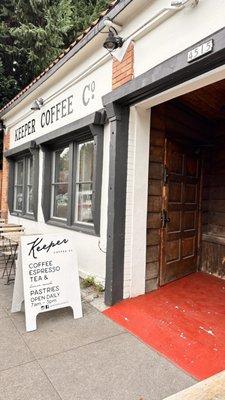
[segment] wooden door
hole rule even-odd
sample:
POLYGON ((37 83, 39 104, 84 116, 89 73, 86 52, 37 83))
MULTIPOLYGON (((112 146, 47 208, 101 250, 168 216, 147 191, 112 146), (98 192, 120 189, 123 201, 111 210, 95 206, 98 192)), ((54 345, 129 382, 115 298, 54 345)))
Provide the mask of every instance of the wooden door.
POLYGON ((164 165, 165 164, 163 195, 162 226, 161 235, 161 249, 160 272, 160 286, 187 275, 197 270, 198 248, 198 229, 199 197, 200 167, 201 163, 198 157, 195 153, 195 149, 190 146, 179 144, 166 138, 164 165))

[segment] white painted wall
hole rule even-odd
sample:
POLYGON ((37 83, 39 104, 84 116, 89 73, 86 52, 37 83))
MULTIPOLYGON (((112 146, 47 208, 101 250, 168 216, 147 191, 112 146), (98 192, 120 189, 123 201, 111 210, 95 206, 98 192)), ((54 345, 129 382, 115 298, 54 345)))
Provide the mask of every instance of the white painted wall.
MULTIPOLYGON (((70 230, 68 231, 74 239, 74 246, 77 250, 78 256, 79 273, 83 277, 91 275, 96 277, 96 280, 104 284, 105 278, 105 267, 106 255, 104 251, 106 250, 107 217, 108 191, 108 177, 109 155, 109 125, 106 125, 104 132, 104 145, 103 166, 102 187, 101 216, 100 237, 98 237, 70 230)), ((25 234, 44 233, 62 233, 65 229, 49 225, 44 222, 44 219, 41 206, 41 192, 43 176, 42 177, 43 167, 43 154, 41 150, 40 153, 39 189, 38 204, 38 221, 33 221, 22 218, 9 215, 9 222, 22 224, 25 229, 25 234)))
POLYGON ((136 296, 145 293, 146 254, 147 211, 148 191, 148 175, 149 153, 150 127, 150 111, 137 107, 132 107, 130 111, 128 152, 128 164, 127 185, 126 208, 125 246, 124 285, 124 298, 136 296))
MULTIPOLYGON (((97 48, 93 42, 91 53, 86 47, 80 54, 69 61, 49 79, 42 85, 5 116, 4 121, 6 128, 10 133, 10 148, 14 148, 31 140, 34 140, 43 135, 88 115, 102 108, 102 96, 111 90, 112 82, 112 59, 101 46, 97 48), (41 128, 41 114, 64 98, 73 95, 74 100, 72 113, 48 126, 41 128), (15 141, 15 130, 32 119, 36 120, 36 132, 19 140, 15 141), (83 105, 82 98, 84 86, 94 81, 96 85, 93 98, 91 98, 87 106, 83 105), (44 99, 44 106, 39 111, 32 111, 30 108, 33 100, 41 97, 44 99)), ((105 279, 106 261, 107 216, 108 196, 109 151, 109 142, 110 134, 108 123, 104 128, 103 162, 102 181, 101 216, 100 237, 69 230, 74 239, 74 246, 77 250, 78 258, 79 272, 81 276, 95 276, 98 281, 104 284, 105 279)), ((43 173, 43 155, 40 150, 39 175, 38 220, 34 221, 9 215, 9 222, 18 223, 23 225, 27 234, 32 233, 50 233, 63 232, 65 228, 60 228, 46 224, 44 221, 41 204, 41 197, 43 173)))
MULTIPOLYGON (((171 16, 154 29, 141 38, 135 41, 135 76, 139 75, 192 45, 225 26, 225 4, 224 0, 200 0, 197 6, 193 8, 189 6, 177 12, 171 16)), ((138 15, 137 19, 145 22, 148 17, 152 17, 158 12, 171 4, 170 0, 158 0, 149 2, 149 7, 144 9, 142 13, 138 15)))

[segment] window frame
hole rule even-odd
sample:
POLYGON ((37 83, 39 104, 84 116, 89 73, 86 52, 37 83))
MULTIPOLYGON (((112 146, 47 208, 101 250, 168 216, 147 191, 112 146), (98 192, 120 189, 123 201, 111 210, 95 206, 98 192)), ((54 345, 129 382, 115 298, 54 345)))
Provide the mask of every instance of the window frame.
MULTIPOLYGON (((73 179, 73 194, 72 199, 73 197, 72 206, 72 216, 73 224, 75 225, 79 224, 78 225, 82 224, 84 226, 88 227, 92 227, 94 224, 94 217, 92 223, 82 222, 78 220, 76 220, 76 211, 78 203, 78 192, 77 187, 81 184, 86 184, 87 182, 82 182, 78 181, 78 172, 80 172, 80 167, 79 163, 80 159, 79 149, 80 145, 84 144, 85 143, 93 142, 93 164, 94 162, 95 153, 94 150, 94 139, 87 139, 87 140, 76 143, 73 148, 74 158, 73 166, 74 170, 73 179)), ((91 183, 92 187, 92 203, 93 201, 93 185, 94 173, 92 176, 92 180, 87 183, 91 183)), ((93 166, 93 172, 94 170, 94 164, 93 166)), ((92 213, 93 211, 93 206, 92 208, 92 213)))
POLYGON ((44 153, 43 178, 42 197, 42 208, 45 222, 48 224, 65 228, 81 232, 92 235, 99 236, 100 232, 101 195, 102 177, 103 145, 103 139, 104 125, 101 121, 101 124, 90 124, 77 132, 73 132, 73 135, 64 135, 61 140, 42 143, 42 149, 44 153), (93 141, 94 150, 93 159, 93 174, 92 197, 92 206, 93 224, 88 224, 77 221, 75 223, 75 202, 74 200, 76 195, 75 191, 76 187, 76 183, 73 183, 76 178, 77 167, 77 149, 78 145, 89 141, 93 141), (52 171, 52 153, 56 150, 69 145, 70 149, 69 166, 68 204, 68 210, 67 219, 64 220, 51 216, 51 194, 49 194, 49 184, 51 183, 52 171))
POLYGON ((39 174, 39 148, 34 140, 25 145, 28 147, 21 146, 17 149, 13 149, 12 154, 9 150, 9 155, 5 155, 9 164, 9 170, 8 193, 8 205, 10 214, 18 217, 37 221, 38 207, 38 196, 39 174), (18 186, 22 186, 23 190, 22 192, 23 198, 22 210, 16 210, 15 205, 15 180, 16 166, 22 159, 23 165, 23 180, 22 185, 16 185, 18 186), (33 212, 28 212, 28 186, 32 186, 33 198, 33 212), (32 181, 28 181, 28 159, 33 158, 32 173, 32 181))
POLYGON ((51 175, 50 190, 51 194, 50 211, 50 219, 55 219, 64 222, 68 219, 68 210, 69 202, 68 200, 67 213, 67 218, 57 217, 54 214, 54 210, 55 188, 61 184, 67 184, 68 188, 68 194, 69 192, 70 170, 69 172, 68 170, 68 181, 66 182, 56 182, 55 178, 56 164, 56 157, 55 155, 58 150, 60 150, 68 148, 69 150, 69 162, 68 169, 69 171, 70 163, 70 156, 71 158, 70 151, 70 146, 66 145, 65 146, 61 146, 58 148, 52 151, 51 162, 51 175))
MULTIPOLYGON (((51 212, 52 210, 52 190, 50 191, 49 214, 49 218, 46 222, 50 224, 61 226, 71 229, 80 231, 91 234, 95 234, 94 220, 92 224, 88 224, 80 222, 75 222, 75 212, 76 186, 77 160, 77 151, 79 144, 86 143, 92 140, 94 144, 94 138, 90 138, 82 140, 66 142, 62 145, 57 146, 57 145, 52 148, 49 148, 48 152, 48 156, 50 159, 50 174, 52 178, 53 172, 54 167, 55 169, 55 164, 53 164, 54 153, 58 150, 69 146, 69 166, 68 189, 68 201, 67 218, 63 219, 58 217, 53 216, 51 212)), ((93 190, 92 195, 93 197, 93 190)), ((51 183, 52 186, 52 180, 51 183)))
POLYGON ((23 213, 24 207, 24 198, 26 197, 24 192, 25 186, 25 176, 26 166, 25 168, 26 163, 26 159, 24 156, 23 158, 19 158, 19 159, 15 161, 14 172, 14 184, 13 203, 13 212, 18 213, 23 213), (17 196, 18 188, 22 189, 22 208, 21 210, 16 208, 16 198, 17 196), (20 183, 18 183, 18 167, 19 163, 22 164, 22 182, 20 183))
MULTIPOLYGON (((34 163, 33 156, 29 157, 27 157, 26 163, 27 161, 26 171, 25 178, 26 176, 25 185, 25 192, 26 200, 25 202, 26 214, 31 215, 35 214, 34 213, 34 210, 33 211, 29 211, 29 190, 31 187, 32 191, 32 201, 34 204, 34 197, 33 193, 34 185, 34 167, 33 169, 34 163), (31 159, 32 161, 32 170, 31 169, 31 159), (32 172, 31 174, 31 170, 32 172)), ((32 207, 34 208, 34 206, 32 207)))

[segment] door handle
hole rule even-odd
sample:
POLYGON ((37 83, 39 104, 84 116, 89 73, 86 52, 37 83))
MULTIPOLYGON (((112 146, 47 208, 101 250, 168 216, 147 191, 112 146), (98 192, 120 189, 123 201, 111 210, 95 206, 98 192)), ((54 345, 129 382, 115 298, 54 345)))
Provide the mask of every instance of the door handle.
POLYGON ((167 210, 163 209, 161 216, 162 226, 162 228, 166 228, 167 224, 170 222, 170 218, 168 216, 167 210))

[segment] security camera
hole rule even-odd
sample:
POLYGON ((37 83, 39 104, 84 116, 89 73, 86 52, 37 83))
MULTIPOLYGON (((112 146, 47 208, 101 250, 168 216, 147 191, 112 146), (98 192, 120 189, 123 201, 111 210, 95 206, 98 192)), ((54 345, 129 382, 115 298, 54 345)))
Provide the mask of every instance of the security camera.
POLYGON ((112 52, 118 48, 122 47, 123 45, 123 39, 119 36, 118 35, 116 29, 110 26, 108 35, 103 45, 103 47, 107 49, 110 52, 112 52))

